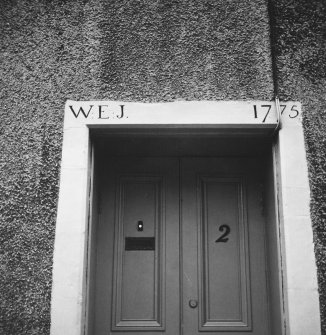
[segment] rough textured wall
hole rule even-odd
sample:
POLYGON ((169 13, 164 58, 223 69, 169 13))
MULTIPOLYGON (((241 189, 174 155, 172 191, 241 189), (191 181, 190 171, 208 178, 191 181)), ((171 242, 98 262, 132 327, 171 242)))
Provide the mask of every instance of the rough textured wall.
MULTIPOLYGON (((0 333, 5 335, 18 334, 45 334, 49 332, 50 310, 51 270, 55 223, 64 103, 66 99, 110 99, 148 101, 244 99, 271 99, 273 95, 267 9, 266 0, 239 1, 235 0, 114 1, 94 0, 49 1, 43 0, 0 0, 0 116, 1 172, 0 197, 1 201, 0 250, 0 333)), ((324 122, 320 116, 324 105, 321 98, 323 78, 318 71, 314 77, 310 73, 316 64, 308 61, 311 57, 311 42, 316 53, 320 51, 320 24, 312 26, 297 25, 297 16, 308 14, 288 1, 277 0, 278 68, 281 93, 286 98, 303 100, 306 111, 305 124, 310 155, 312 183, 316 212, 313 223, 320 228, 324 212, 321 204, 323 181, 317 178, 324 175, 322 167, 324 134, 317 125, 324 122), (294 51, 300 46, 305 48, 298 54, 294 51)), ((313 10, 316 1, 310 5, 301 0, 300 4, 308 7, 309 15, 304 17, 309 22, 321 19, 313 10)), ((318 244, 322 239, 322 230, 316 231, 318 244)), ((319 260, 323 247, 319 243, 319 260)))
POLYGON ((91 72, 96 68, 97 61, 92 50, 96 47, 88 39, 88 34, 92 34, 93 24, 85 16, 85 11, 93 12, 82 1, 66 2, 32 1, 0 1, 0 137, 1 155, 0 200, 1 204, 0 243, 0 334, 6 335, 31 334, 45 334, 49 333, 52 260, 58 187, 58 175, 60 162, 64 103, 67 98, 82 99, 95 98, 98 85, 91 72))
POLYGON ((282 0, 273 0, 275 19, 273 23, 275 35, 275 47, 277 78, 280 97, 284 100, 296 100, 301 101, 303 105, 305 138, 308 159, 311 193, 311 211, 315 243, 315 250, 318 268, 318 273, 321 309, 322 333, 326 335, 326 4, 325 0, 298 0, 294 1, 282 0))
POLYGON ((238 1, 234 0, 172 0, 168 1, 134 0, 112 0, 103 2, 103 10, 106 14, 99 26, 101 33, 101 78, 103 82, 101 89, 103 98, 112 99, 154 101, 192 100, 251 99, 271 99, 273 95, 273 86, 271 68, 269 26, 267 4, 265 0, 238 1))

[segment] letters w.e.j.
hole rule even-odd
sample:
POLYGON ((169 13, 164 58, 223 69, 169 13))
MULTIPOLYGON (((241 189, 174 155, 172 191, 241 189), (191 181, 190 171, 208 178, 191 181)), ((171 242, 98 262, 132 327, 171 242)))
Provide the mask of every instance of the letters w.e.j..
POLYGON ((76 119, 80 116, 84 116, 85 120, 86 119, 91 116, 96 115, 97 119, 108 119, 113 118, 122 119, 124 116, 124 105, 119 105, 120 108, 116 108, 114 109, 109 107, 111 106, 107 105, 97 105, 96 107, 93 105, 89 105, 86 107, 81 106, 77 107, 69 104, 69 108, 76 119))

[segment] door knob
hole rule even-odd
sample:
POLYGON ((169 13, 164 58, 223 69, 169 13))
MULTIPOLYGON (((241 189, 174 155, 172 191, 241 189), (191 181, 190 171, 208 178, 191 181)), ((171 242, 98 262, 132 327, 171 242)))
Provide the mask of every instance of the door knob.
POLYGON ((192 308, 196 308, 198 305, 198 301, 196 300, 189 300, 189 306, 192 308))

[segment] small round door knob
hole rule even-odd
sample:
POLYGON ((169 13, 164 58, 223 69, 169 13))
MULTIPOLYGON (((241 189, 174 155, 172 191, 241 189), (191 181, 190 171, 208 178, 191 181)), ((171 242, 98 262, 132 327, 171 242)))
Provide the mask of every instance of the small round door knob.
POLYGON ((189 306, 192 308, 196 308, 198 305, 198 301, 196 300, 189 300, 189 306))

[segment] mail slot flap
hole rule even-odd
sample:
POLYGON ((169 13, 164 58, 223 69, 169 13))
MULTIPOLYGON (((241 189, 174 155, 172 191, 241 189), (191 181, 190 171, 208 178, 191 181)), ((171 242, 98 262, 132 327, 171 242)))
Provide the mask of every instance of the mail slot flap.
POLYGON ((155 237, 126 237, 125 240, 125 250, 128 251, 138 251, 151 250, 155 250, 155 237))

